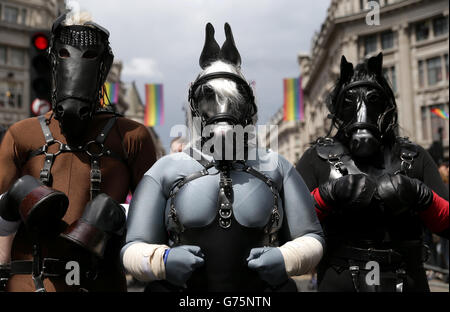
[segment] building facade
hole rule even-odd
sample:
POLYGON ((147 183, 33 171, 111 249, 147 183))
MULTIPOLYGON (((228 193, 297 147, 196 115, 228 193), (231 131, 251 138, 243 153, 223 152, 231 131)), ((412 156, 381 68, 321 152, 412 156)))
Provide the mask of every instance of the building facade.
POLYGON ((30 79, 29 75, 30 63, 29 51, 31 47, 31 35, 38 30, 49 30, 53 22, 65 9, 65 5, 64 0, 0 0, 0 125, 8 127, 19 120, 30 117, 30 107, 31 103, 30 94, 30 79))
MULTIPOLYGON (((381 0, 370 3, 366 0, 332 0, 326 18, 320 30, 312 39, 312 45, 310 53, 302 53, 297 56, 303 81, 305 108, 305 121, 293 122, 280 128, 278 141, 280 153, 294 163, 317 137, 326 135, 330 126, 325 100, 338 77, 341 56, 345 55, 348 61, 355 64, 370 56, 383 52, 384 58, 384 72, 390 82, 396 97, 399 116, 400 135, 409 137, 413 141, 428 149, 434 141, 439 141, 442 132, 445 157, 448 158, 449 140, 449 122, 431 113, 431 108, 439 108, 449 113, 449 79, 448 52, 449 42, 448 27, 449 3, 445 0, 381 0), (379 9, 379 23, 369 22, 376 9, 379 9), (288 138, 284 136, 298 136, 299 140, 288 138)), ((271 121, 282 123, 278 112, 271 121)))

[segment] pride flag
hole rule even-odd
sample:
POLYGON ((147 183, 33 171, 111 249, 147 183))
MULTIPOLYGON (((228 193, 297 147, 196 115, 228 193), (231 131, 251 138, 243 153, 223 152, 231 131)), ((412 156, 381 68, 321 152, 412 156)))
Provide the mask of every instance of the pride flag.
POLYGON ((298 78, 284 79, 284 113, 283 120, 286 121, 300 120, 304 120, 304 106, 302 84, 302 78, 300 77, 298 78))
POLYGON ((146 102, 145 100, 146 105, 145 110, 144 125, 149 126, 160 125, 164 125, 164 112, 163 89, 163 84, 145 84, 145 96, 146 102))
POLYGON ((449 119, 449 114, 443 110, 441 109, 435 108, 431 108, 431 112, 440 117, 447 120, 449 119))
POLYGON ((111 83, 107 82, 104 84, 104 88, 103 97, 101 101, 101 105, 104 106, 108 105, 110 103, 118 103, 119 97, 120 84, 118 83, 111 83))

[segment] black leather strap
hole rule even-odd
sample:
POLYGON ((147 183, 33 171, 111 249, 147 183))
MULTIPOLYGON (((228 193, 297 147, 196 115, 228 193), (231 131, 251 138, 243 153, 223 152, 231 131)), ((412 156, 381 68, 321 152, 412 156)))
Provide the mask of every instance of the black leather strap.
POLYGON ((270 221, 265 228, 265 233, 269 235, 269 239, 268 244, 273 245, 277 242, 277 233, 279 229, 281 215, 280 217, 278 206, 279 191, 277 188, 275 183, 266 175, 249 166, 244 162, 239 162, 244 165, 241 170, 250 174, 260 180, 264 182, 270 189, 273 195, 273 207, 270 221))
MULTIPOLYGON (((63 275, 67 272, 65 268, 66 263, 58 259, 48 258, 44 258, 42 265, 42 270, 46 278, 47 277, 57 277, 63 275)), ((23 274, 33 274, 33 260, 16 260, 11 262, 10 269, 10 275, 23 274)))
POLYGON ((50 145, 52 142, 53 144, 54 139, 49 128, 47 124, 47 119, 46 121, 45 115, 40 115, 42 116, 38 116, 37 118, 39 122, 43 132, 45 141, 47 145, 50 145))
POLYGON ((44 166, 40 172, 40 181, 49 187, 52 183, 51 170, 55 157, 55 154, 47 153, 48 147, 54 143, 55 141, 47 124, 45 116, 41 114, 38 118, 41 128, 43 132, 46 144, 41 148, 43 153, 45 154, 44 166))
MULTIPOLYGON (((102 177, 100 167, 100 157, 104 155, 105 150, 104 143, 109 133, 116 121, 117 117, 111 117, 108 121, 103 129, 94 142, 91 143, 98 145, 99 151, 97 152, 90 152, 88 149, 87 151, 91 159, 90 184, 91 184, 90 191, 90 198, 91 200, 97 196, 100 193, 102 177)), ((86 147, 89 148, 89 146, 86 147)))

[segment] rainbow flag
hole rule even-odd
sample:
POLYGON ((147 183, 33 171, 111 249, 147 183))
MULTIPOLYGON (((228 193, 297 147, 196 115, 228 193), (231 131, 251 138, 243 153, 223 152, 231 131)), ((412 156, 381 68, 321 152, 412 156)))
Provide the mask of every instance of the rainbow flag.
POLYGON ((284 113, 283 120, 286 121, 300 120, 304 120, 304 106, 302 84, 302 78, 300 77, 298 78, 284 79, 284 113))
POLYGON ((120 84, 118 83, 111 83, 107 82, 104 84, 104 88, 103 97, 101 101, 101 105, 104 107, 108 105, 110 103, 118 103, 119 97, 120 84))
POLYGON ((449 114, 443 110, 441 109, 435 108, 431 108, 431 112, 440 117, 447 120, 449 119, 449 114))
POLYGON ((145 94, 146 104, 144 121, 144 125, 149 126, 160 125, 164 125, 164 112, 163 89, 163 84, 145 84, 145 94))

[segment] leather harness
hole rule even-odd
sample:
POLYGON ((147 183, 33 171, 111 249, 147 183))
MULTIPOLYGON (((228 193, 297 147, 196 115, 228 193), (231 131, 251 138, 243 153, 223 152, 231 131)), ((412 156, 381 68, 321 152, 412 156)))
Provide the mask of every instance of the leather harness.
POLYGON ((280 214, 278 210, 278 203, 279 193, 273 180, 266 175, 247 165, 245 161, 236 161, 231 168, 220 166, 214 161, 209 161, 192 148, 185 153, 189 153, 195 159, 204 167, 204 169, 189 175, 178 181, 173 185, 169 195, 170 199, 170 208, 167 225, 168 229, 173 229, 170 233, 173 241, 176 245, 180 241, 179 236, 185 229, 183 225, 178 218, 175 203, 176 195, 183 186, 196 179, 211 174, 207 171, 213 167, 217 168, 220 174, 218 204, 219 224, 221 228, 226 229, 231 226, 232 210, 232 181, 230 175, 230 170, 242 171, 252 175, 266 184, 270 189, 273 195, 273 207, 269 223, 265 226, 264 231, 268 238, 267 240, 269 245, 274 245, 277 241, 277 233, 280 227, 280 214), (241 167, 235 167, 238 163, 241 167))
MULTIPOLYGON (((62 153, 70 152, 75 153, 79 152, 87 154, 90 158, 91 167, 90 174, 90 198, 91 200, 100 193, 101 187, 101 181, 100 158, 104 156, 111 157, 123 162, 126 164, 126 160, 115 153, 104 145, 106 139, 118 118, 115 116, 109 119, 105 126, 95 140, 92 140, 83 145, 74 147, 54 139, 48 126, 45 115, 37 117, 44 135, 45 143, 42 147, 30 153, 28 159, 40 155, 45 155, 44 164, 40 172, 40 181, 47 186, 52 186, 52 180, 51 169, 56 157, 62 153), (48 153, 49 146, 59 144, 59 149, 54 153, 48 153)), ((67 273, 66 266, 67 262, 59 259, 47 258, 42 258, 38 242, 36 238, 33 244, 33 260, 18 260, 12 261, 10 265, 4 266, 0 266, 0 290, 6 287, 6 283, 10 276, 17 274, 31 274, 37 292, 45 292, 43 280, 48 277, 60 277, 67 273)), ((98 267, 95 259, 92 259, 93 264, 88 271, 81 272, 87 279, 95 280, 97 273, 98 267)))
POLYGON ((95 140, 91 140, 83 145, 75 146, 71 146, 54 139, 48 126, 47 121, 44 115, 38 116, 38 118, 46 143, 40 148, 31 152, 29 158, 44 154, 45 155, 44 164, 42 169, 40 172, 40 181, 48 186, 52 185, 51 169, 56 157, 62 153, 70 152, 75 153, 80 152, 85 153, 89 156, 91 165, 90 176, 90 199, 92 200, 100 191, 101 179, 100 158, 104 156, 111 157, 123 162, 126 164, 126 160, 112 151, 112 150, 105 147, 104 143, 110 131, 118 118, 115 116, 109 119, 105 126, 95 140), (59 149, 54 153, 49 153, 48 150, 50 146, 58 143, 59 149))

